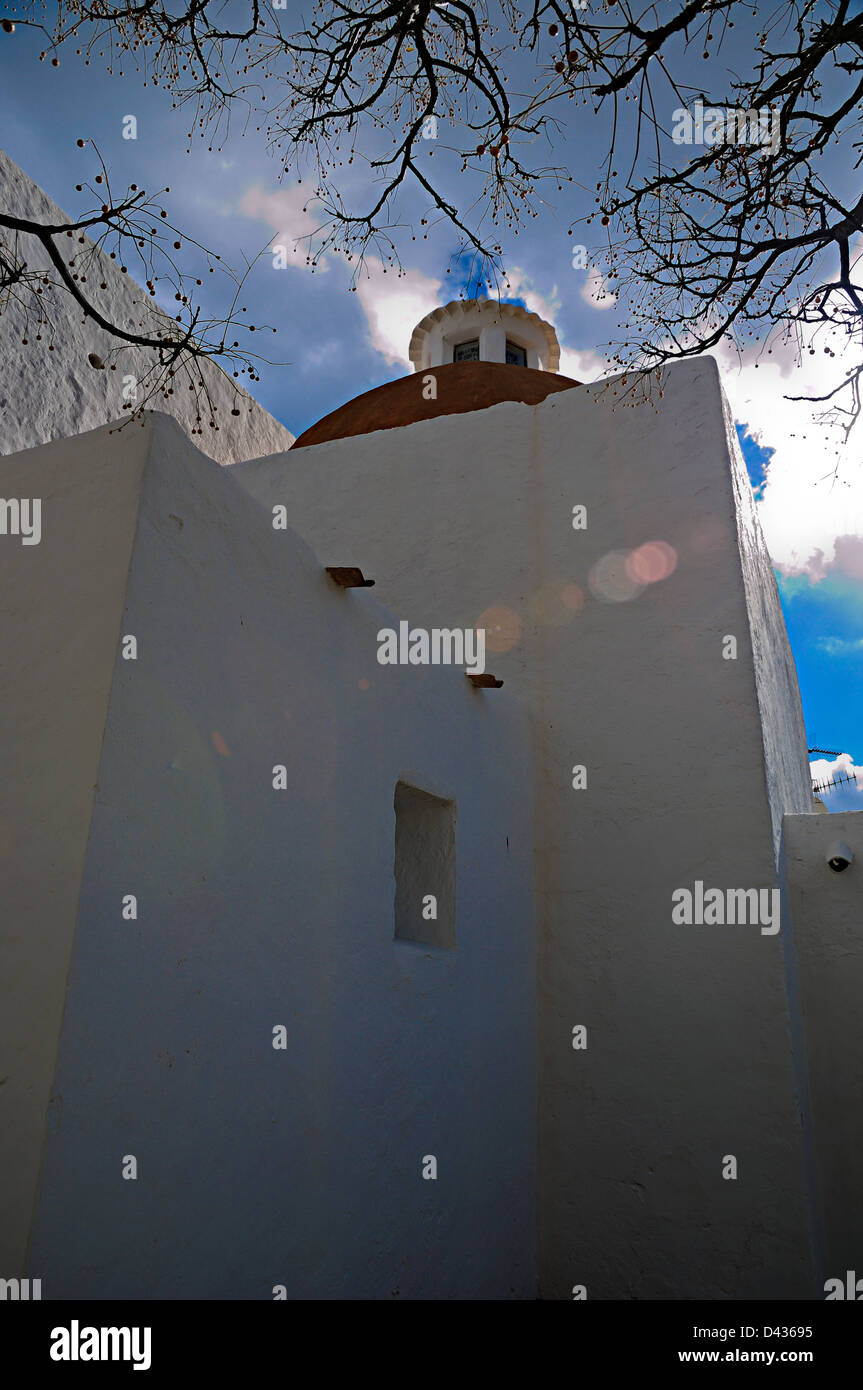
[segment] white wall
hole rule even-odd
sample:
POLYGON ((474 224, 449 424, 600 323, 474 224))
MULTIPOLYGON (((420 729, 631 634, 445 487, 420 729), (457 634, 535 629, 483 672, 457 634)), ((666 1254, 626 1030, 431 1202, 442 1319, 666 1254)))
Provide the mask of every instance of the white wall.
POLYGON ((863 915, 861 911, 861 876, 863 872, 863 811, 822 814, 787 815, 784 820, 783 881, 794 949, 794 984, 799 996, 805 1041, 801 1053, 804 1061, 808 1157, 812 1167, 819 1297, 827 1278, 844 1278, 848 1269, 863 1277, 863 1206, 860 1199, 860 1155, 863 1150, 863 1027, 860 1022, 863 993, 863 915), (833 842, 845 842, 854 853, 854 862, 844 872, 836 873, 826 863, 833 842))
MULTIPOLYGON (((65 294, 56 290, 43 296, 55 331, 28 324, 23 308, 12 300, 0 317, 0 346, 4 366, 0 392, 0 454, 8 454, 89 430, 128 415, 123 404, 123 374, 134 374, 142 380, 155 355, 149 350, 128 347, 120 354, 116 371, 92 369, 87 358, 92 351, 106 362, 119 341, 83 318, 82 310, 65 294)), ((290 447, 294 436, 245 392, 237 398, 235 381, 214 362, 202 363, 201 372, 222 425, 211 431, 206 420, 200 446, 220 463, 228 463, 290 447), (238 418, 230 415, 235 405, 243 412, 238 418)), ((154 327, 165 321, 147 293, 108 256, 98 253, 98 277, 91 269, 87 284, 97 306, 121 328, 140 331, 141 315, 155 316, 154 327), (98 287, 104 279, 106 292, 98 287)), ((53 225, 71 220, 4 152, 0 150, 0 202, 19 218, 53 225)), ((170 399, 159 397, 150 405, 175 416, 188 432, 194 425, 194 394, 183 387, 170 399)), ((45 250, 35 238, 22 233, 18 251, 30 268, 53 270, 45 250)), ((57 241, 63 250, 64 237, 57 241)))
POLYGON ((535 1121, 533 874, 527 722, 506 691, 474 691, 459 669, 378 666, 376 632, 392 622, 372 591, 337 589, 321 566, 355 561, 349 539, 316 557, 292 532, 273 531, 271 513, 248 497, 232 475, 199 456, 171 420, 155 418, 121 630, 138 637, 138 661, 117 660, 88 849, 55 1090, 64 1094, 63 1123, 49 1132, 31 1261, 48 1298, 270 1298, 277 1283, 292 1297, 533 1297, 535 1121), (394 790, 400 777, 457 802, 457 949, 437 951, 393 940, 394 790), (121 1180, 121 1160, 130 1153, 139 1161, 138 1181, 121 1180), (438 1181, 423 1181, 420 1160, 431 1153, 438 1161, 438 1181), (121 898, 137 894, 138 921, 121 920, 121 898), (288 791, 272 790, 272 767, 287 765, 288 791), (272 1028, 287 1026, 287 1051, 272 1049, 272 1028))
POLYGON ((814 808, 805 729, 795 663, 787 637, 774 571, 764 540, 751 487, 728 402, 722 400, 736 509, 740 552, 747 605, 749 609, 754 673, 762 727, 764 772, 771 812, 775 852, 778 857, 785 811, 809 813, 814 808))
POLYGON ((46 1123, 62 1124, 64 1097, 52 1088, 83 866, 136 519, 141 478, 148 447, 148 434, 139 429, 107 442, 101 431, 0 460, 0 494, 5 499, 38 498, 41 503, 41 540, 25 546, 17 535, 0 535, 0 705, 3 711, 3 736, 0 740, 0 859, 4 903, 0 918, 0 1211, 0 1267, 11 1276, 22 1277, 46 1123))
POLYGON ((701 878, 708 886, 758 888, 776 884, 770 793, 789 798, 777 811, 811 809, 803 745, 777 763, 775 738, 799 731, 799 707, 781 614, 759 530, 744 507, 714 363, 701 359, 665 372, 663 398, 633 407, 614 398, 615 384, 558 392, 536 407, 515 403, 302 449, 230 470, 255 496, 287 505, 293 524, 321 554, 346 554, 377 580, 376 593, 400 616, 427 626, 473 625, 490 605, 513 611, 523 631, 513 650, 489 655, 487 665, 533 713, 540 962, 539 1270, 542 1296, 568 1298, 578 1282, 595 1298, 809 1298, 813 1284, 781 939, 750 927, 684 927, 671 924, 672 892, 701 878), (592 568, 606 553, 659 539, 674 547, 676 572, 627 603, 599 602, 587 582, 592 568), (589 1049, 576 1053, 569 1041, 575 1024, 589 1027, 589 1049), (738 1157, 740 1180, 722 1180, 723 1156, 738 1157), (571 789, 573 765, 588 766, 588 790, 571 789), (575 504, 588 506, 587 531, 571 527, 575 504), (737 636, 738 660, 722 660, 724 636, 737 636), (585 596, 581 610, 560 600, 566 585, 585 596), (771 672, 788 676, 770 693, 771 672))

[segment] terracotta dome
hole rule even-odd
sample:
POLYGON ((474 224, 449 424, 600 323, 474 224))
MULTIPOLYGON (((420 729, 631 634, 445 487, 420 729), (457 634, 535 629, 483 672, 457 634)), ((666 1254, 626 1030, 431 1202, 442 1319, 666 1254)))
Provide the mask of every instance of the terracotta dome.
POLYGON ((407 425, 426 419, 484 409, 504 401, 514 401, 534 405, 544 400, 549 394, 582 384, 554 373, 518 366, 486 361, 469 361, 449 364, 434 368, 430 373, 414 374, 377 387, 358 396, 324 417, 297 437, 291 448, 302 448, 329 441, 407 425), (429 401, 423 395, 425 375, 436 377, 437 398, 429 401))

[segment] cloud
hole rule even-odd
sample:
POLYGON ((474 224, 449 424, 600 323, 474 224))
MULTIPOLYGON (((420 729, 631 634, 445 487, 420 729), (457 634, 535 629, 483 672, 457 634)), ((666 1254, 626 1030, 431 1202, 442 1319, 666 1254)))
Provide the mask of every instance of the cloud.
MULTIPOLYGON (((863 447, 863 417, 854 428, 847 442, 834 406, 847 406, 849 398, 839 393, 835 401, 808 399, 828 396, 859 364, 860 345, 832 324, 777 327, 767 340, 739 350, 724 343, 708 351, 718 364, 734 417, 757 445, 773 454, 764 465, 764 479, 759 498, 759 515, 773 563, 786 576, 804 575, 816 584, 834 570, 863 582, 863 564, 858 562, 857 543, 863 536, 863 471, 858 467, 863 447)), ((863 252, 863 238, 851 256, 863 252)))
POLYGON ((608 284, 600 271, 595 267, 591 266, 581 292, 581 299, 592 308, 599 310, 604 310, 614 307, 617 302, 617 294, 608 284))
POLYGON ((441 304, 441 282, 413 269, 400 275, 391 269, 386 270, 379 261, 369 259, 359 274, 356 288, 358 297, 366 317, 371 346, 383 355, 389 364, 410 367, 408 348, 413 329, 423 317, 441 304))
POLYGON ((813 782, 822 784, 842 779, 838 786, 814 792, 827 808, 832 811, 859 809, 863 806, 863 767, 856 765, 851 754, 843 753, 831 761, 823 758, 810 762, 810 770, 813 782))
POLYGON ((552 286, 551 297, 546 297, 536 290, 530 277, 520 267, 514 266, 509 269, 501 297, 508 299, 522 299, 529 312, 534 312, 547 321, 554 324, 561 307, 557 285, 552 286))
POLYGON ((837 536, 834 547, 834 558, 830 569, 834 569, 842 574, 847 578, 863 581, 863 535, 846 535, 837 536))
POLYGON ((859 653, 863 653, 863 638, 857 639, 846 639, 830 636, 816 640, 816 647, 829 656, 847 657, 859 653))
POLYGON ((767 467, 759 514, 773 563, 786 575, 805 574, 816 583, 833 568, 863 581, 863 475, 857 463, 863 444, 863 419, 852 433, 848 447, 843 447, 840 430, 816 419, 825 406, 784 399, 787 395, 822 394, 834 387, 854 362, 854 352, 835 334, 821 333, 804 338, 802 363, 797 367, 792 344, 775 344, 772 353, 752 347, 738 356, 727 349, 713 349, 736 420, 746 425, 749 434, 759 444, 774 451, 767 467), (824 352, 825 345, 837 354, 833 358, 824 352))
MULTIPOLYGON (((310 268, 306 260, 314 251, 316 244, 316 234, 321 224, 322 215, 309 210, 317 201, 298 185, 268 193, 257 183, 245 191, 238 206, 244 214, 265 223, 273 232, 273 246, 282 245, 286 248, 288 267, 310 268)), ((314 267, 319 271, 329 269, 326 257, 317 254, 314 267)))
POLYGON ((569 377, 582 382, 592 382, 598 379, 610 371, 609 363, 592 349, 580 350, 561 347, 560 370, 561 375, 569 377))

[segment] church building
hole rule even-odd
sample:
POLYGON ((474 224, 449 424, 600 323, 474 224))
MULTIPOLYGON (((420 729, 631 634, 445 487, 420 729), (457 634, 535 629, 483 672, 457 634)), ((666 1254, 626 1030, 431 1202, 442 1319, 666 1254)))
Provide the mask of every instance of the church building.
POLYGON ((863 1143, 860 915, 863 813, 816 814, 794 663, 745 465, 713 359, 687 360, 647 379, 579 383, 561 375, 556 329, 520 305, 473 299, 439 306, 413 329, 410 374, 348 401, 295 439, 256 404, 215 460, 189 439, 187 421, 156 412, 118 431, 83 391, 38 423, 21 410, 0 440, 2 697, 0 852, 4 885, 0 1112, 0 1276, 40 1279, 43 1299, 821 1299, 826 1281, 860 1265, 863 1227, 854 1166, 863 1143))

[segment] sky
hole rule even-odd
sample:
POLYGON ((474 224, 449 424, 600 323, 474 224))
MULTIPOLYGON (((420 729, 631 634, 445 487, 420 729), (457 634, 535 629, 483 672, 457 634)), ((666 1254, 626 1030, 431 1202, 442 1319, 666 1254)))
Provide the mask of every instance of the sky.
MULTIPOLYGON (((411 329, 425 313, 468 289, 469 281, 456 233, 439 221, 417 229, 427 205, 415 192, 406 192, 399 209, 402 276, 372 254, 355 281, 343 258, 325 255, 311 268, 301 237, 317 228, 308 175, 302 185, 270 155, 264 134, 240 118, 222 140, 187 136, 192 116, 133 70, 109 76, 97 55, 86 68, 70 47, 61 50, 59 68, 38 60, 43 40, 19 26, 12 36, 0 33, 0 111, 3 149, 69 213, 78 215, 93 203, 74 186, 97 172, 92 146, 77 147, 78 138, 95 142, 108 167, 115 192, 133 182, 153 193, 169 185, 164 201, 173 223, 236 267, 254 261, 242 297, 251 321, 277 328, 253 394, 295 435, 353 396, 410 371, 407 352, 411 329), (123 139, 124 116, 136 117, 137 139, 123 139), (272 247, 287 247, 287 267, 275 269, 272 247)), ((797 668, 809 746, 835 750, 837 756, 811 758, 818 779, 860 771, 860 783, 833 790, 822 798, 830 810, 863 809, 863 423, 845 445, 818 420, 813 405, 785 397, 836 382, 836 364, 819 341, 798 368, 789 345, 756 343, 740 356, 715 350, 756 496, 797 668)), ((590 211, 607 146, 607 125, 589 109, 574 103, 571 115, 564 111, 555 162, 566 160, 574 177, 517 236, 502 236, 510 281, 506 294, 553 323, 562 345, 561 372, 585 382, 609 372, 608 343, 620 336, 625 307, 603 292, 603 256, 586 231, 569 234, 573 220, 590 211), (587 265, 575 267, 572 246, 587 242, 587 265)), ((458 207, 468 206, 479 190, 473 175, 460 172, 463 134, 439 119, 436 139, 426 141, 435 172, 458 207)), ((347 200, 372 193, 367 168, 359 163, 343 174, 347 200)), ((523 68, 525 84, 544 74, 554 55, 549 48, 523 68)), ((211 312, 221 312, 217 286, 207 281, 202 293, 211 312)), ((830 175, 844 186, 852 171, 835 164, 830 175)), ((746 56, 738 52, 722 59, 727 67, 746 56)), ((677 102, 668 97, 668 123, 677 102)))

